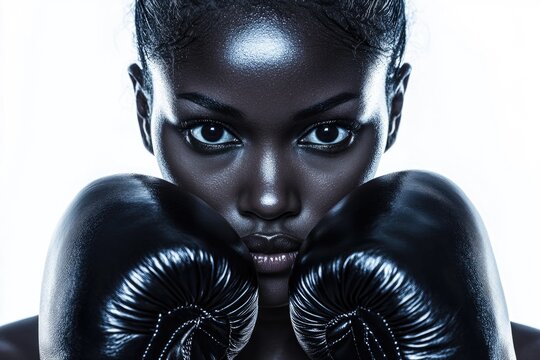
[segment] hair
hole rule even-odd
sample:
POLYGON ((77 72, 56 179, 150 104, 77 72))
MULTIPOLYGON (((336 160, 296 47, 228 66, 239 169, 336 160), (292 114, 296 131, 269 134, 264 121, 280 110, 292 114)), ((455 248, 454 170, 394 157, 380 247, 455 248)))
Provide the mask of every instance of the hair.
POLYGON ((358 50, 369 56, 384 57, 389 62, 387 78, 387 87, 391 88, 398 70, 401 64, 406 42, 407 25, 405 0, 256 0, 135 0, 135 28, 138 53, 145 77, 145 85, 151 90, 151 81, 147 69, 147 60, 153 58, 165 60, 170 59, 198 38, 196 25, 212 23, 212 19, 233 7, 246 7, 260 5, 277 9, 305 8, 322 24, 340 40, 350 47, 356 57, 358 50))

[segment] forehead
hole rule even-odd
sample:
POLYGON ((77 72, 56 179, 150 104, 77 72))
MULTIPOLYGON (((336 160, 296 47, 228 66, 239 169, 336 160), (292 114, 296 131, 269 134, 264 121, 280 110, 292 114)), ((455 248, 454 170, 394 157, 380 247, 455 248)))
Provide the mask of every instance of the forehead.
POLYGON ((201 92, 241 106, 242 102, 251 103, 258 100, 265 101, 270 97, 275 101, 297 99, 300 107, 306 102, 343 92, 361 92, 367 85, 372 86, 385 80, 386 65, 359 53, 354 54, 352 47, 345 44, 340 38, 305 10, 299 9, 285 13, 272 8, 259 8, 247 10, 232 9, 213 19, 212 23, 200 25, 194 29, 194 41, 169 63, 155 64, 160 76, 175 93, 190 92, 201 92))

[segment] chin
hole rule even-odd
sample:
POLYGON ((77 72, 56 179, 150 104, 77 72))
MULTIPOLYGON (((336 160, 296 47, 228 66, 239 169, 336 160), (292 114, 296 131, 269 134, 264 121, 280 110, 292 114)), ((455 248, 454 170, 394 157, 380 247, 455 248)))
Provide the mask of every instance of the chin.
POLYGON ((278 275, 272 274, 264 274, 258 273, 259 297, 259 308, 272 308, 287 307, 289 303, 288 290, 288 282, 290 274, 288 271, 287 273, 278 275))

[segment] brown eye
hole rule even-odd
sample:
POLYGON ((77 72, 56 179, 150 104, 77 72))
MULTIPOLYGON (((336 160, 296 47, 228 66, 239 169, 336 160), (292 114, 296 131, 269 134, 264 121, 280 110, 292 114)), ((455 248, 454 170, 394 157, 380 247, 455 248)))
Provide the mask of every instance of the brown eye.
POLYGON ((218 142, 222 138, 224 133, 224 129, 221 127, 214 125, 203 125, 200 132, 202 137, 209 142, 218 142))
POLYGON ((326 125, 325 126, 321 126, 316 129, 315 134, 316 138, 317 138, 322 142, 326 143, 330 143, 334 141, 338 138, 339 134, 339 131, 336 126, 332 126, 326 125))
POLYGON ((332 124, 325 124, 319 126, 312 130, 303 138, 302 138, 301 142, 305 144, 328 145, 332 145, 337 144, 347 139, 351 135, 351 131, 343 127, 332 124))
POLYGON ((234 143, 238 142, 237 138, 234 136, 221 125, 212 123, 209 123, 196 126, 190 129, 190 135, 196 140, 202 143, 212 145, 220 145, 225 144, 234 143))

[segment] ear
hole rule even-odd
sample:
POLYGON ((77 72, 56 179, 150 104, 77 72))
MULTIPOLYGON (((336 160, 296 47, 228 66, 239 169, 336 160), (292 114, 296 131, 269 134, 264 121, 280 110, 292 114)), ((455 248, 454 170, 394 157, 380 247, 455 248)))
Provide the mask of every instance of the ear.
POLYGON ((412 68, 408 63, 404 63, 398 71, 396 76, 395 81, 391 95, 389 121, 387 141, 385 152, 393 145, 396 139, 401 119, 405 93, 407 88, 408 82, 412 68))
POLYGON ((127 70, 132 82, 136 100, 137 115, 140 131, 144 146, 149 152, 153 154, 153 149, 151 135, 150 110, 150 103, 151 105, 150 97, 146 90, 145 81, 142 69, 136 64, 131 64, 127 70))

